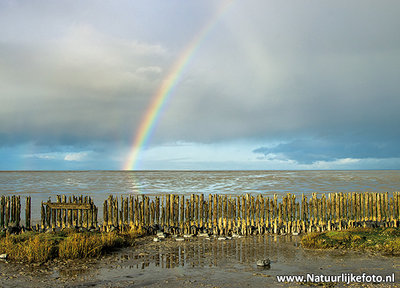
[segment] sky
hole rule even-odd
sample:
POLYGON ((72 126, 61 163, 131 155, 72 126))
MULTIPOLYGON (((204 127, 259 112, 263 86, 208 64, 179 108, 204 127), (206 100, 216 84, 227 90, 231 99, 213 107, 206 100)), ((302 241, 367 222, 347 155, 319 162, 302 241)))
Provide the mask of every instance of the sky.
POLYGON ((187 1, 181 0, 49 1, 0 0, 0 170, 118 170, 126 168, 128 159, 134 148, 139 152, 129 169, 146 170, 276 170, 317 169, 400 169, 400 80, 400 32, 399 1, 331 1, 201 0, 187 1), (172 76, 176 76, 163 103, 163 108, 158 110, 141 146, 133 147, 158 91, 172 76), (179 74, 173 68, 183 60, 179 74))

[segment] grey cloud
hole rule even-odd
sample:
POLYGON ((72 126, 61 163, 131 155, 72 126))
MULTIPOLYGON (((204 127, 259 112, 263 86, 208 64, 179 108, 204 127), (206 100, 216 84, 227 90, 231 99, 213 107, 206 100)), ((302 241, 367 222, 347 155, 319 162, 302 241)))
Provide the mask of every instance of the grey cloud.
POLYGON ((300 139, 281 144, 271 148, 264 147, 256 148, 253 152, 257 154, 262 154, 271 157, 280 157, 284 159, 297 161, 300 164, 311 164, 320 161, 334 161, 340 159, 350 158, 357 159, 366 159, 370 158, 375 159, 396 158, 400 158, 400 152, 398 148, 400 144, 400 137, 394 140, 384 141, 367 139, 363 139, 364 141, 360 142, 361 139, 356 139, 352 138, 346 139, 300 139))

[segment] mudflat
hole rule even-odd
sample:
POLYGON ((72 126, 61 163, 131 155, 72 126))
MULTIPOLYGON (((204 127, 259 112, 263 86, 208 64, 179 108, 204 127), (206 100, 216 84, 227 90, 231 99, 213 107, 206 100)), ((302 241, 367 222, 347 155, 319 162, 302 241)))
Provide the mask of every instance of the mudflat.
MULTIPOLYGON (((400 278, 400 258, 368 253, 343 250, 310 250, 300 247, 300 236, 285 235, 263 235, 221 240, 216 238, 197 237, 187 238, 182 242, 171 236, 160 242, 156 242, 149 236, 137 239, 134 247, 124 248, 97 259, 61 261, 57 260, 41 264, 29 264, 0 262, 0 287, 168 287, 308 287, 311 283, 278 283, 277 275, 303 275, 310 274, 321 275, 362 274, 386 276, 395 273, 395 277, 400 278), (257 267, 257 260, 270 259, 271 263, 269 267, 257 267)), ((349 286, 376 287, 376 283, 362 284, 331 283, 330 287, 345 287, 349 286)), ((399 279, 395 279, 395 283, 380 284, 381 287, 400 287, 399 279)))

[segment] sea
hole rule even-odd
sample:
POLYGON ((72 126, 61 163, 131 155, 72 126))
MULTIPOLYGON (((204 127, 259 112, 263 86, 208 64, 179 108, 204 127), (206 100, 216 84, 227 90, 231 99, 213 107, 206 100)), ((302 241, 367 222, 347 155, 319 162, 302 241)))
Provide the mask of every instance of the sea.
POLYGON ((255 195, 260 194, 271 196, 275 194, 281 195, 291 193, 296 195, 316 193, 343 192, 389 192, 400 191, 400 170, 326 171, 210 171, 99 171, 0 171, 0 195, 20 195, 24 203, 24 196, 32 196, 32 219, 40 219, 40 201, 56 200, 56 195, 87 195, 93 197, 95 203, 101 212, 103 201, 110 195, 120 196, 135 195, 163 195, 171 193, 180 195, 199 194, 214 194, 237 195, 248 193, 255 195))

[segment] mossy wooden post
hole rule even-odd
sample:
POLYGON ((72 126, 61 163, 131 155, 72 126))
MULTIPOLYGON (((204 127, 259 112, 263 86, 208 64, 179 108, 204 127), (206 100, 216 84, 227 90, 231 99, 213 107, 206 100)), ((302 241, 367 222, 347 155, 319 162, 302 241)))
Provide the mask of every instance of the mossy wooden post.
POLYGON ((162 230, 164 229, 165 222, 165 218, 164 203, 164 195, 161 195, 160 200, 160 225, 159 225, 162 230))
POLYGON ((108 221, 108 203, 106 199, 103 204, 103 227, 104 231, 107 231, 108 221))
POLYGON ((113 209, 114 213, 114 227, 119 227, 119 210, 118 197, 115 197, 114 202, 114 207, 113 209))
POLYGON ((257 232, 260 234, 260 217, 259 219, 260 208, 259 195, 257 195, 254 200, 255 200, 254 211, 255 212, 254 219, 254 227, 255 227, 257 232))
POLYGON ((385 218, 385 222, 387 225, 390 221, 390 216, 389 201, 389 197, 388 192, 385 192, 384 195, 384 210, 385 218))
MULTIPOLYGON (((267 215, 267 219, 269 223, 269 229, 272 229, 274 217, 273 215, 273 211, 274 207, 273 198, 269 198, 268 196, 268 206, 267 215)), ((269 232, 271 232, 270 230, 269 232)))
POLYGON ((377 221, 380 222, 382 221, 382 216, 381 218, 382 214, 381 207, 382 207, 381 202, 381 195, 382 195, 381 193, 377 193, 377 221))
POLYGON ((219 199, 221 199, 220 203, 221 205, 219 213, 220 212, 219 224, 221 233, 222 234, 226 234, 227 215, 227 197, 228 196, 224 195, 219 199))
MULTIPOLYGON (((81 227, 82 225, 82 211, 81 209, 77 209, 78 216, 77 217, 77 224, 76 222, 75 227, 81 227)), ((76 199, 75 203, 82 203, 81 200, 82 200, 80 195, 76 199)))
POLYGON ((155 205, 154 201, 151 201, 150 204, 150 216, 151 214, 150 221, 150 226, 153 227, 155 223, 155 205))
POLYGON ((259 198, 260 206, 260 226, 259 224, 260 228, 259 233, 263 234, 265 230, 265 204, 264 197, 261 195, 259 195, 260 199, 259 198))
POLYGON ((247 210, 246 203, 246 197, 244 194, 241 198, 241 221, 242 235, 246 235, 247 231, 247 225, 246 214, 247 210))
POLYGON ((235 198, 231 199, 232 203, 231 212, 231 229, 232 233, 236 233, 237 235, 237 210, 236 212, 237 204, 237 197, 233 197, 235 198))
POLYGON ((204 201, 204 212, 203 210, 204 215, 203 230, 206 231, 207 231, 208 227, 209 219, 208 220, 209 216, 209 203, 206 198, 204 201))
POLYGON ((90 198, 92 197, 88 197, 88 204, 90 204, 90 209, 88 211, 88 229, 92 229, 94 226, 94 207, 93 200, 90 198))
POLYGON ((204 227, 203 228, 204 222, 204 195, 202 194, 198 197, 200 197, 199 202, 199 227, 202 231, 204 227))
POLYGON ((14 202, 15 196, 11 196, 9 203, 9 221, 7 221, 11 224, 13 224, 14 220, 14 202))
POLYGON ((92 199, 92 203, 94 207, 94 213, 93 211, 94 215, 93 220, 94 221, 93 225, 96 229, 98 226, 98 207, 94 206, 94 203, 92 199))
POLYGON ((270 226, 270 201, 269 197, 266 197, 264 201, 265 203, 265 233, 269 232, 270 226))
POLYGON ((251 196, 248 194, 246 194, 246 229, 247 227, 246 235, 250 235, 251 229, 251 213, 252 205, 251 196))
POLYGON ((392 196, 393 202, 393 217, 394 227, 398 227, 399 213, 399 201, 398 203, 399 197, 399 193, 397 192, 393 192, 393 198, 392 196))
POLYGON ((236 234, 240 234, 241 220, 241 215, 240 217, 241 209, 241 199, 239 195, 238 194, 235 198, 235 218, 234 231, 236 234))
POLYGON ((50 228, 51 226, 51 208, 47 205, 45 205, 46 211, 46 227, 50 228))
POLYGON ((185 224, 184 233, 189 235, 190 231, 191 216, 190 213, 190 198, 188 199, 186 199, 185 217, 185 224))
POLYGON ((45 208, 42 200, 41 205, 41 228, 43 231, 46 227, 46 217, 45 208))
MULTIPOLYGON (((82 210, 82 222, 81 227, 87 228, 88 226, 88 211, 89 210, 86 209, 82 210)), ((84 198, 83 196, 82 203, 87 204, 88 204, 88 196, 85 196, 84 198)))
POLYGON ((160 226, 160 200, 159 196, 156 196, 155 199, 155 225, 160 226))
POLYGON ((121 208, 118 213, 119 217, 119 219, 118 226, 120 227, 120 231, 123 231, 124 229, 124 212, 123 214, 125 207, 125 203, 124 198, 121 194, 120 200, 121 198, 121 208))
POLYGON ((170 219, 170 197, 169 195, 165 195, 165 225, 167 229, 167 231, 170 225, 169 221, 170 219))
POLYGON ((369 219, 367 220, 373 221, 373 193, 369 192, 368 192, 368 197, 369 213, 369 219))
POLYGON ((175 217, 175 221, 176 225, 175 234, 178 234, 179 232, 179 223, 180 223, 179 219, 180 203, 180 197, 177 195, 175 195, 175 202, 174 207, 175 211, 174 213, 175 217))
POLYGON ((21 202, 19 194, 17 197, 16 209, 17 209, 16 219, 16 223, 17 227, 20 227, 21 215, 21 202))
POLYGON ((147 196, 145 196, 145 225, 148 226, 150 225, 150 198, 147 196))
POLYGON ((219 236, 223 234, 222 219, 223 215, 222 214, 223 208, 222 210, 223 204, 223 199, 221 195, 216 195, 218 200, 217 215, 218 215, 217 217, 218 221, 217 222, 219 236))
POLYGON ((194 196, 194 226, 196 231, 198 230, 199 226, 199 195, 197 194, 195 195, 194 196))
POLYGON ((175 197, 177 197, 173 194, 171 194, 170 197, 170 206, 171 214, 170 212, 171 217, 171 221, 170 221, 172 228, 176 227, 176 221, 175 223, 176 218, 175 201, 175 197))
MULTIPOLYGON (((25 221, 25 227, 28 229, 32 228, 31 227, 31 196, 27 196, 26 199, 25 221)), ((1 219, 0 222, 0 227, 2 227, 1 223, 1 219)), ((1 214, 1 210, 0 212, 1 214)))
MULTIPOLYGON (((61 227, 62 227, 61 216, 62 210, 60 207, 58 210, 54 209, 56 213, 57 219, 57 221, 55 221, 56 226, 61 227)), ((61 196, 59 195, 57 195, 57 203, 61 203, 61 196)))
POLYGON ((209 195, 208 208, 208 227, 209 231, 212 231, 213 229, 213 195, 211 194, 209 195))
POLYGON ((114 222, 113 219, 113 210, 114 206, 113 197, 112 195, 109 195, 108 200, 108 208, 107 213, 108 211, 108 215, 107 220, 108 218, 107 226, 110 227, 112 226, 114 222))
POLYGON ((5 198, 5 227, 8 227, 9 226, 10 218, 10 212, 11 200, 9 196, 5 198))
MULTIPOLYGON (((67 220, 68 210, 66 209, 62 209, 62 228, 66 228, 67 226, 67 220)), ((63 203, 67 203, 67 199, 66 195, 62 195, 62 197, 60 198, 62 198, 61 202, 63 203)))
MULTIPOLYGON (((289 195, 286 195, 282 197, 281 207, 281 211, 280 220, 282 221, 284 229, 288 228, 286 226, 288 214, 287 212, 288 208, 288 198, 287 196, 289 195)), ((284 233, 288 232, 285 229, 284 233)))
POLYGON ((135 228, 138 228, 140 223, 139 222, 140 217, 139 204, 139 196, 135 196, 137 197, 134 197, 134 222, 135 228))
POLYGON ((5 198, 4 196, 1 196, 0 201, 0 228, 6 227, 5 226, 5 198))
POLYGON ((134 227, 134 216, 135 218, 134 209, 134 199, 131 194, 129 197, 129 225, 131 229, 134 227))
POLYGON ((191 194, 190 199, 190 214, 191 218, 190 225, 190 230, 191 232, 192 228, 195 224, 195 195, 193 194, 191 194))
POLYGON ((184 233, 185 213, 185 199, 184 195, 182 195, 180 201, 180 233, 182 234, 184 233))
MULTIPOLYGON (((73 218, 72 220, 73 216, 72 209, 68 209, 67 212, 68 221, 67 225, 69 229, 70 228, 73 226, 73 218)), ((72 198, 70 195, 68 198, 68 203, 72 203, 72 198)))
POLYGON ((125 226, 128 226, 129 222, 129 201, 128 197, 125 197, 124 215, 124 222, 125 226))

